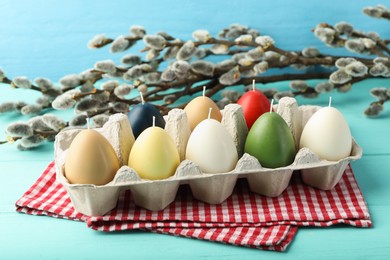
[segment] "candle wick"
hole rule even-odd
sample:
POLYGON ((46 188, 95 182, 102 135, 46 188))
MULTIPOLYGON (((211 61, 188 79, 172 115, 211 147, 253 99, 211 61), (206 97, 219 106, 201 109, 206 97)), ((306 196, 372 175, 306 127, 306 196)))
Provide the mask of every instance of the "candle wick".
POLYGON ((255 85, 255 80, 253 80, 252 83, 252 91, 255 91, 256 90, 255 85))
POLYGON ((144 106, 145 102, 142 92, 138 92, 140 93, 141 100, 142 106, 143 104, 144 106))
POLYGON ((207 86, 203 86, 203 97, 205 97, 206 87, 207 86))
POLYGON ((274 101, 274 99, 271 100, 270 109, 270 114, 272 111, 274 101))
POLYGON ((330 95, 329 100, 329 107, 331 107, 332 97, 330 95))
POLYGON ((88 116, 86 119, 87 129, 90 129, 90 119, 88 116))
POLYGON ((209 108, 208 119, 212 118, 211 117, 212 107, 209 108))
POLYGON ((152 122, 152 126, 155 127, 155 118, 157 117, 153 116, 152 122))

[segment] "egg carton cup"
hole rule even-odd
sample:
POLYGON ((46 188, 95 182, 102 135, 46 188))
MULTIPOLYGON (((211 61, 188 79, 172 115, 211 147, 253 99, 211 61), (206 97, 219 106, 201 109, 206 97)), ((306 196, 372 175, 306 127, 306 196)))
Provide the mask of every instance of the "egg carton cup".
MULTIPOLYGON (((166 122, 165 129, 175 142, 182 160, 174 175, 166 179, 160 180, 149 180, 141 179, 137 173, 127 165, 128 158, 134 139, 130 124, 126 115, 122 114, 112 115, 104 126, 95 130, 102 134, 112 145, 119 159, 121 166, 112 181, 105 185, 99 186, 91 184, 70 184, 64 174, 64 167, 67 151, 73 139, 82 129, 71 129, 60 132, 57 136, 55 142, 55 163, 57 180, 63 184, 69 194, 75 210, 86 215, 93 216, 103 215, 115 207, 121 191, 126 190, 131 190, 135 205, 154 211, 162 210, 174 201, 179 185, 189 184, 193 195, 198 200, 212 204, 221 203, 231 195, 238 178, 246 178, 251 191, 265 196, 274 197, 278 196, 288 187, 293 171, 300 171, 304 182, 308 185, 325 190, 331 189, 338 183, 345 169, 350 162, 361 158, 363 149, 353 140, 351 155, 338 161, 330 161, 322 160, 307 148, 302 148, 297 152, 294 162, 290 165, 274 169, 262 167, 256 158, 243 152, 248 131, 240 105, 230 104, 222 111, 222 123, 233 138, 240 158, 232 171, 212 174, 202 172, 199 166, 189 160, 185 160, 185 150, 187 142, 191 133, 185 112, 180 109, 172 109, 165 118, 166 122)), ((298 106, 296 100, 292 98, 283 98, 274 107, 274 111, 282 116, 287 123, 294 137, 296 145, 298 144, 302 130, 307 121, 320 107, 316 106, 298 106)))

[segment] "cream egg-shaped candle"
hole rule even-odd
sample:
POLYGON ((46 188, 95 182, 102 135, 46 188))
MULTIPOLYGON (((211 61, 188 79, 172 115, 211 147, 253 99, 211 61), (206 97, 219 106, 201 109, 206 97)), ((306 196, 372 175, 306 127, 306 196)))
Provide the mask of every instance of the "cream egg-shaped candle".
POLYGON ((118 158, 113 148, 106 138, 95 130, 89 129, 80 132, 73 140, 67 152, 64 168, 65 176, 70 184, 88 184, 103 185, 112 181, 120 165, 118 158))
POLYGON ((303 129, 300 141, 300 148, 306 147, 308 148, 322 159, 330 161, 337 161, 347 157, 351 154, 352 144, 352 138, 349 126, 341 112, 335 108, 328 106, 320 109, 311 116, 303 129))
POLYGON ((191 134, 187 144, 186 153, 186 158, 199 166, 203 173, 219 173, 231 171, 235 168, 238 158, 236 147, 232 138, 226 129, 221 123, 214 119, 206 119, 197 125, 191 134))
POLYGON ((129 155, 128 165, 135 170, 140 177, 144 179, 156 180, 168 178, 174 174, 180 162, 179 153, 173 140, 166 131, 159 127, 156 127, 153 122, 153 126, 146 129, 140 134, 133 145, 129 155))

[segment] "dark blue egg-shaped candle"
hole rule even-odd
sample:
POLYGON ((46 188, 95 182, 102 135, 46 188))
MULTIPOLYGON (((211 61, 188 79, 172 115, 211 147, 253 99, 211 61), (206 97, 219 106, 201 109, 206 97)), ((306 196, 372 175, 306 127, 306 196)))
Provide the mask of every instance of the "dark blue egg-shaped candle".
POLYGON ((147 103, 138 104, 133 107, 130 111, 128 115, 129 120, 131 125, 134 136, 136 138, 147 128, 153 126, 153 117, 155 117, 155 126, 163 128, 165 127, 165 121, 163 117, 159 111, 154 105, 147 103))

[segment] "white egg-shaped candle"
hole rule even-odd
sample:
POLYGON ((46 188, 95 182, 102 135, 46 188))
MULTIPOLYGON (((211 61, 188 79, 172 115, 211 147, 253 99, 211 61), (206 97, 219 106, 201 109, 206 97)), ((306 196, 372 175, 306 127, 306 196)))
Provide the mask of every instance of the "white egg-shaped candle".
POLYGON ((231 171, 235 168, 238 158, 236 147, 232 138, 226 129, 221 123, 214 119, 209 118, 202 121, 196 126, 189 138, 186 149, 186 159, 187 159, 197 164, 204 173, 219 173, 231 171))
POLYGON ((330 161, 337 161, 347 157, 351 154, 352 144, 352 138, 349 126, 341 112, 335 108, 328 106, 320 109, 310 117, 303 129, 300 141, 300 148, 306 147, 308 148, 322 159, 330 161))

